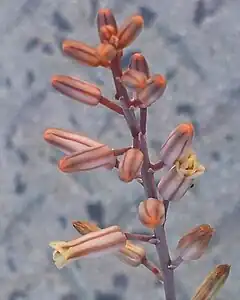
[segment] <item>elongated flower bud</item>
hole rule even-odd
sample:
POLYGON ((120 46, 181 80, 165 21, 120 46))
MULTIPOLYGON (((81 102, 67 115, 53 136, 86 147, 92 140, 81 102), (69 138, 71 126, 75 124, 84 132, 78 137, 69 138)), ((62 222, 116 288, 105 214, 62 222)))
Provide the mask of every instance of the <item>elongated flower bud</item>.
POLYGON ((164 223, 165 219, 165 208, 162 200, 160 200, 152 198, 148 198, 148 199, 141 202, 138 210, 139 218, 142 224, 147 227, 153 229, 157 227, 158 225, 162 225, 164 223))
POLYGON ((185 155, 186 153, 190 148, 191 147, 194 133, 194 128, 192 124, 190 123, 183 123, 179 125, 171 132, 166 141, 161 148, 159 155, 160 160, 167 166, 171 168, 174 164, 176 160, 185 155))
POLYGON ((91 106, 96 106, 99 102, 101 98, 101 90, 96 86, 85 81, 82 81, 76 78, 68 76, 60 75, 56 75, 52 77, 52 86, 57 90, 63 94, 72 98, 78 101, 91 106))
POLYGON ((203 254, 207 248, 215 230, 209 225, 207 224, 203 224, 194 228, 189 232, 184 235, 179 241, 177 247, 177 253, 178 257, 180 257, 185 261, 192 260, 196 260, 200 258, 203 254))
POLYGON ((55 250, 53 254, 53 259, 57 267, 60 268, 64 266, 68 262, 90 254, 104 252, 111 250, 121 249, 126 243, 126 238, 125 234, 121 232, 120 226, 112 226, 95 232, 89 233, 77 239, 70 241, 66 242, 62 241, 52 242, 51 241, 50 246, 55 250))
POLYGON ((129 69, 138 71, 144 73, 147 78, 149 78, 150 74, 148 65, 146 60, 144 56, 140 53, 134 53, 131 57, 129 67, 129 69))
POLYGON ((164 200, 172 201, 176 201, 181 199, 185 194, 192 184, 194 180, 190 177, 181 176, 177 171, 175 166, 174 166, 162 177, 158 185, 158 189, 159 193, 164 200))
POLYGON ((134 16, 133 16, 127 20, 125 22, 119 29, 117 36, 119 40, 118 43, 118 49, 122 49, 126 47, 134 41, 137 37, 141 31, 143 27, 144 23, 142 16, 138 15, 134 16))
POLYGON ((101 42, 107 41, 106 40, 106 37, 109 36, 109 39, 107 39, 108 42, 109 40, 112 35, 116 35, 118 30, 117 28, 117 24, 114 16, 111 10, 106 8, 105 8, 98 10, 97 19, 97 24, 99 35, 101 42), (105 34, 105 33, 107 30, 109 34, 105 34), (110 37, 109 35, 110 33, 110 37))
POLYGON ((71 154, 75 152, 80 152, 90 148, 91 147, 96 147, 104 145, 91 139, 85 136, 77 134, 73 132, 60 129, 56 128, 48 128, 44 133, 44 138, 47 142, 56 147, 62 151, 66 154, 71 154))
POLYGON ((121 78, 122 83, 127 87, 129 88, 138 89, 142 89, 146 86, 147 82, 147 78, 145 74, 136 70, 132 69, 127 69, 123 74, 121 78))
POLYGON ((101 43, 97 48, 97 52, 100 58, 100 64, 105 67, 108 67, 115 56, 116 56, 117 52, 116 48, 113 45, 109 44, 105 44, 101 43))
POLYGON ((133 180, 137 175, 142 165, 144 156, 143 155, 143 154, 139 149, 133 148, 131 149, 130 149, 126 152, 125 153, 122 160, 120 161, 119 168, 119 177, 122 181, 127 182, 129 182, 133 180))
POLYGON ((100 64, 100 60, 95 48, 81 42, 73 40, 65 40, 62 45, 63 51, 66 54, 71 57, 75 59, 80 63, 84 65, 95 67, 98 67, 100 64))
POLYGON ((116 158, 112 149, 105 145, 88 149, 83 152, 73 154, 65 157, 59 161, 59 167, 61 171, 69 173, 70 172, 84 171, 93 169, 108 165, 109 166, 114 167, 116 163, 116 158))
POLYGON ((204 280, 203 282, 198 288, 195 294, 192 298, 192 300, 211 300, 215 299, 216 296, 225 283, 229 275, 230 271, 230 265, 224 264, 220 265, 217 265, 207 276, 204 280))
POLYGON ((119 250, 116 255, 121 261, 128 265, 135 267, 139 266, 142 262, 145 257, 146 257, 146 253, 145 249, 128 241, 127 241, 125 246, 119 250))
POLYGON ((138 100, 141 104, 138 106, 141 108, 146 108, 153 104, 156 100, 161 97, 165 90, 166 86, 166 82, 165 78, 161 75, 155 75, 149 79, 147 86, 141 91, 139 92, 137 101, 138 100))

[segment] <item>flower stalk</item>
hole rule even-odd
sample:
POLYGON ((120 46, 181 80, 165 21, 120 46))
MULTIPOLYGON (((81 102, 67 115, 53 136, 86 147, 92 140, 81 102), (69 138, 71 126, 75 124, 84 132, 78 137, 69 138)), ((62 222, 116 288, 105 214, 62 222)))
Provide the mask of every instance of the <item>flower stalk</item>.
MULTIPOLYGON (((118 79, 122 74, 120 65, 120 61, 119 57, 114 57, 116 58, 112 61, 111 68, 112 72, 118 97, 122 104, 124 115, 130 130, 133 138, 139 135, 140 141, 140 149, 144 155, 143 163, 141 171, 142 177, 145 193, 148 198, 158 198, 158 194, 156 189, 154 177, 154 173, 150 171, 150 163, 147 144, 146 139, 146 124, 145 120, 146 114, 146 109, 142 115, 142 119, 141 123, 144 134, 140 132, 135 115, 128 107, 129 99, 126 89, 118 79)), ((154 231, 156 237, 161 242, 156 244, 156 248, 160 262, 161 268, 163 273, 164 283, 164 288, 166 300, 176 300, 174 281, 174 277, 173 270, 168 267, 171 263, 166 237, 164 226, 160 225, 154 231)))

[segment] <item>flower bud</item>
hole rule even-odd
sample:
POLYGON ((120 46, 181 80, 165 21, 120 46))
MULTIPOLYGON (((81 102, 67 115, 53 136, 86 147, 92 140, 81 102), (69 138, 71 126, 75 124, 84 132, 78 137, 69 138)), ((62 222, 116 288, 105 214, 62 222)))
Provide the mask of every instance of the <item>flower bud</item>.
POLYGON ((127 87, 129 88, 138 89, 142 89, 146 86, 147 80, 147 78, 145 74, 136 70, 132 69, 127 69, 123 74, 121 78, 122 83, 127 87))
POLYGON ((176 167, 174 166, 162 177, 158 185, 158 190, 160 195, 163 199, 164 200, 173 201, 177 201, 181 199, 185 194, 192 184, 194 180, 190 177, 183 176, 177 172, 176 167))
POLYGON ((108 67, 115 56, 116 56, 117 52, 116 48, 113 45, 109 44, 100 44, 97 48, 97 52, 100 58, 100 64, 105 67, 108 67))
POLYGON ((111 10, 106 8, 105 8, 98 10, 97 19, 97 24, 99 35, 101 42, 108 41, 112 35, 116 35, 118 30, 117 28, 117 24, 114 16, 111 10), (106 31, 108 31, 108 34, 106 34, 106 31), (109 39, 107 38, 108 39, 105 38, 109 36, 109 39))
POLYGON ((122 160, 120 161, 119 166, 119 177, 122 181, 127 182, 129 182, 133 180, 137 175, 142 165, 144 156, 142 152, 139 149, 133 148, 125 152, 122 160))
POLYGON ((126 244, 126 237, 124 233, 122 233, 119 226, 112 226, 107 228, 94 232, 89 233, 74 240, 66 242, 62 241, 52 242, 51 241, 50 246, 55 250, 53 254, 53 259, 55 263, 58 268, 62 268, 67 263, 73 260, 90 254, 106 252, 106 251, 120 249, 126 244))
POLYGON ((153 229, 157 227, 158 225, 162 225, 164 223, 165 219, 165 208, 162 200, 160 200, 152 198, 148 198, 148 199, 141 202, 138 210, 139 218, 142 224, 147 227, 153 229))
POLYGON ((171 168, 179 157, 184 156, 191 146, 194 133, 194 128, 192 124, 190 123, 183 123, 179 125, 171 132, 166 141, 161 148, 160 152, 159 157, 163 163, 167 166, 171 168))
POLYGON ((226 264, 221 264, 223 265, 217 265, 207 276, 204 280, 203 282, 198 288, 195 294, 192 298, 192 300, 208 300, 215 299, 216 296, 225 283, 229 275, 231 266, 226 264))
POLYGON ((138 100, 141 104, 138 106, 141 108, 146 108, 150 106, 152 104, 159 98, 161 97, 165 90, 166 86, 166 82, 165 78, 161 75, 155 75, 149 79, 147 86, 141 91, 139 92, 137 101, 138 100))
POLYGON ((203 254, 207 248, 215 230, 209 225, 207 224, 203 224, 194 228, 189 232, 187 233, 179 240, 176 251, 178 256, 182 258, 182 260, 186 261, 191 260, 196 260, 200 258, 203 254))
POLYGON ((72 223, 74 228, 81 234, 83 235, 87 234, 91 232, 94 232, 100 230, 102 229, 95 224, 96 223, 91 223, 87 221, 73 221, 72 223))
POLYGON ((144 258, 145 260, 146 254, 145 249, 128 241, 127 241, 125 246, 118 251, 116 255, 122 262, 128 265, 135 267, 139 266, 142 262, 144 258))
POLYGON ((95 48, 87 45, 81 42, 72 40, 65 40, 62 45, 63 51, 66 54, 71 57, 75 59, 80 63, 84 65, 95 67, 98 67, 100 64, 100 60, 95 48))
POLYGON ((105 25, 100 28, 99 33, 100 39, 102 43, 109 43, 111 40, 111 42, 115 39, 117 42, 118 40, 118 39, 115 34, 116 34, 116 31, 114 27, 110 25, 105 25))
POLYGON ((76 78, 68 76, 60 75, 56 75, 52 77, 52 86, 57 90, 63 94, 72 98, 78 101, 91 106, 96 106, 99 102, 101 98, 101 90, 96 86, 85 81, 82 81, 76 78))
POLYGON ((119 29, 117 36, 119 40, 118 43, 118 49, 122 49, 126 47, 136 39, 143 27, 144 23, 142 16, 138 15, 134 16, 133 16, 126 21, 125 22, 119 29))
POLYGON ((134 53, 131 57, 130 63, 129 65, 129 69, 138 71, 144 73, 147 78, 149 78, 150 74, 148 65, 146 60, 144 56, 140 53, 134 53))
POLYGON ((102 145, 102 144, 91 139, 85 136, 74 133, 73 132, 55 128, 48 128, 44 133, 44 137, 45 141, 58 148, 66 154, 71 154, 75 152, 80 152, 90 148, 91 147, 97 147, 102 145))
POLYGON ((91 148, 79 153, 75 153, 71 155, 67 156, 60 160, 58 165, 61 171, 69 173, 73 172, 90 170, 104 166, 108 165, 106 166, 113 168, 116 164, 116 158, 112 149, 105 145, 102 145, 97 147, 91 148))

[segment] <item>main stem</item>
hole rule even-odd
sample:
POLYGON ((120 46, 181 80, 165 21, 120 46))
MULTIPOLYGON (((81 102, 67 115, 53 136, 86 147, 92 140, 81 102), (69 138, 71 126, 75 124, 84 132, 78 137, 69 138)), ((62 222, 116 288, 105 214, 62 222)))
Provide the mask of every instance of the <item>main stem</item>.
MULTIPOLYGON (((141 109, 140 116, 140 128, 137 122, 134 112, 129 108, 130 104, 130 100, 127 91, 120 81, 122 75, 122 71, 120 63, 120 56, 116 56, 111 63, 111 69, 116 89, 116 98, 120 100, 123 109, 123 113, 131 132, 133 139, 135 142, 134 144, 138 144, 136 141, 138 139, 140 148, 144 155, 144 159, 141 172, 144 187, 147 198, 158 198, 158 195, 155 183, 154 177, 154 173, 151 169, 146 138, 146 127, 147 109, 141 109)), ((168 248, 164 226, 162 225, 156 228, 155 232, 156 238, 161 242, 156 244, 156 249, 159 257, 161 268, 163 273, 164 281, 164 288, 166 300, 176 300, 174 281, 174 275, 173 270, 168 267, 171 265, 171 261, 168 248)))

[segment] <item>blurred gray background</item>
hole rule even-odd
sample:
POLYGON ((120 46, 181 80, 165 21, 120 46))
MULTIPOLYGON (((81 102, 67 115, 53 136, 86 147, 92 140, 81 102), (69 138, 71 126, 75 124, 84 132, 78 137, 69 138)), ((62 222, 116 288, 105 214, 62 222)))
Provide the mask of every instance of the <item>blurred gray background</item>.
MULTIPOLYGON (((240 256, 240 186, 239 182, 240 170, 239 152, 240 148, 240 103, 240 20, 239 16, 240 2, 236 0, 192 0, 188 1, 166 0, 128 0, 0 0, 0 34, 1 38, 0 57, 0 164, 0 300, 38 300, 42 299, 61 300, 91 300, 164 299, 162 286, 155 283, 154 277, 142 267, 136 269, 124 265, 113 257, 82 259, 59 271, 51 261, 52 250, 47 246, 50 240, 72 239, 77 236, 71 225, 71 220, 90 219, 102 225, 118 224, 127 230, 144 230, 136 216, 136 206, 143 197, 143 191, 137 183, 124 184, 120 182, 116 173, 102 170, 74 175, 64 174, 57 170, 56 162, 62 155, 43 141, 42 134, 46 127, 59 127, 84 133, 113 147, 126 146, 131 142, 128 130, 122 118, 101 107, 89 108, 56 93, 48 83, 52 74, 63 74, 77 76, 84 80, 97 83, 108 97, 114 97, 112 80, 108 71, 102 68, 94 69, 83 67, 61 54, 60 44, 63 38, 78 39, 95 46, 98 42, 95 20, 96 12, 101 7, 112 8, 119 23, 133 13, 141 13, 145 20, 145 30, 140 36, 125 52, 123 63, 126 67, 131 53, 141 50, 148 60, 152 73, 162 73, 168 77, 168 87, 162 99, 150 109, 148 137, 152 158, 156 159, 159 148, 171 130, 181 122, 192 121, 196 128, 195 148, 207 171, 181 202, 171 206, 167 224, 168 243, 173 250, 181 234, 198 224, 208 223, 215 227, 217 232, 209 251, 199 261, 182 265, 176 272, 177 300, 189 300, 195 289, 216 263, 228 263, 232 265, 230 276, 218 299, 239 299, 240 256)), ((154 247, 148 247, 151 258, 157 262, 154 247)))

